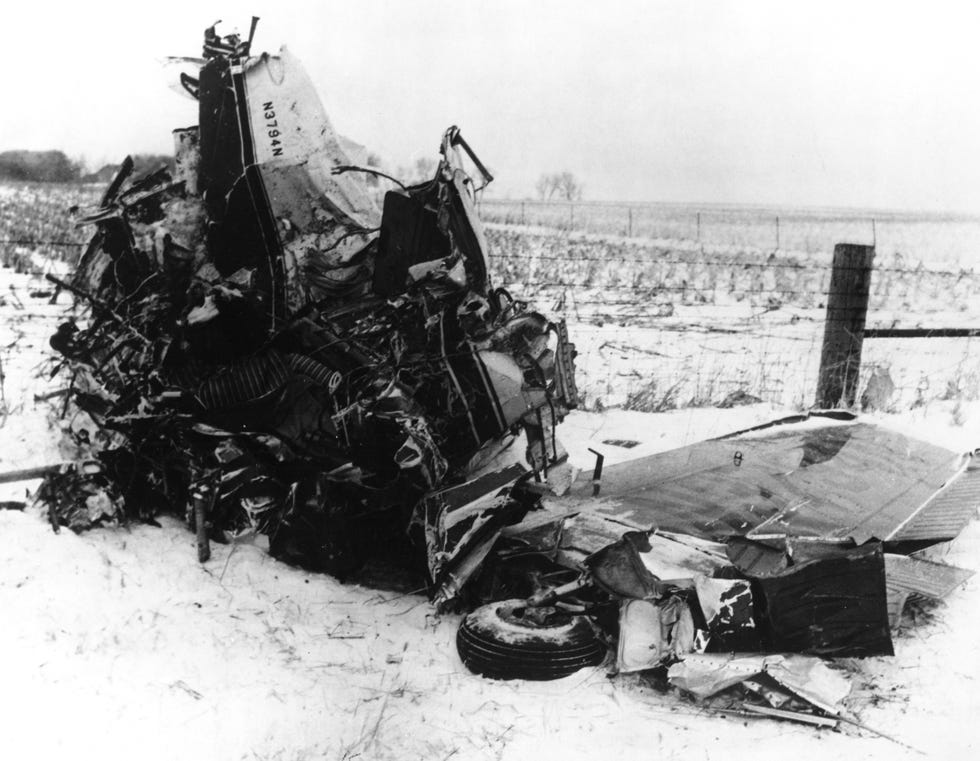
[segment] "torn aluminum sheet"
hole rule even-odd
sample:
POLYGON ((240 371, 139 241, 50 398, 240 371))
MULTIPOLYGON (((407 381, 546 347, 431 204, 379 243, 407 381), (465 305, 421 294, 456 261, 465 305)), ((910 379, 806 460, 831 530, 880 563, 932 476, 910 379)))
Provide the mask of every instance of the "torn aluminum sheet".
POLYGON ((435 588, 433 599, 437 605, 444 605, 454 598, 486 557, 505 525, 519 521, 527 511, 527 506, 522 507, 512 498, 512 487, 529 472, 522 465, 516 464, 502 470, 488 473, 465 483, 438 491, 423 499, 416 520, 426 536, 428 570, 435 588))
POLYGON ((759 675, 766 674, 803 700, 830 714, 838 714, 842 702, 850 692, 850 684, 846 678, 829 668, 817 658, 798 655, 737 656, 724 654, 694 654, 687 655, 668 669, 668 678, 671 684, 699 698, 704 699, 759 675))
MULTIPOLYGON (((872 538, 892 543, 911 541, 926 543, 954 538, 975 511, 979 494, 980 473, 971 454, 962 456, 868 423, 815 414, 780 425, 770 425, 616 465, 604 469, 600 505, 605 514, 626 521, 721 541, 738 536, 763 542, 791 537, 831 540, 860 545, 872 538)), ((574 486, 565 509, 593 504, 591 480, 583 473, 574 486)))

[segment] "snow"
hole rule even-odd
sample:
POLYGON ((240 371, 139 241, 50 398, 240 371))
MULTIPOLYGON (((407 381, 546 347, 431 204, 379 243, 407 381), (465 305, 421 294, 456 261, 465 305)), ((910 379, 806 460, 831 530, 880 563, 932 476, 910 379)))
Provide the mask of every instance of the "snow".
MULTIPOLYGON (((635 675, 608 678, 603 668, 585 670, 553 683, 494 682, 467 673, 454 650, 459 615, 437 615, 425 598, 408 592, 402 579, 380 577, 384 588, 370 588, 286 567, 252 544, 214 545, 209 563, 197 563, 194 536, 177 520, 76 534, 55 533, 36 510, 0 512, 0 744, 4 758, 141 759, 563 759, 629 758, 756 759, 779 754, 798 759, 871 757, 918 758, 917 752, 869 732, 846 726, 840 731, 713 714, 674 693, 660 694, 635 675)), ((862 722, 932 756, 948 759, 972 758, 976 755, 980 667, 975 643, 980 615, 980 576, 975 576, 914 626, 908 624, 896 635, 896 657, 838 662, 855 684, 851 700, 862 722)), ((5 411, 0 417, 0 471, 58 461, 57 400, 35 403, 34 396, 60 387, 41 376, 50 335, 65 307, 28 294, 44 284, 37 278, 0 269, 0 359, 3 363, 5 411)), ((610 463, 677 447, 783 416, 790 410, 758 405, 732 409, 688 409, 653 415, 619 410, 573 414, 559 430, 576 466, 592 468, 590 447, 601 447, 610 463), (638 440, 632 450, 601 442, 618 439, 638 440)), ((872 420, 961 452, 976 447, 980 406, 949 402, 872 420)), ((956 541, 933 549, 930 556, 980 571, 980 525, 975 520, 956 541)), ((0 499, 24 498, 25 483, 0 486, 0 499)))

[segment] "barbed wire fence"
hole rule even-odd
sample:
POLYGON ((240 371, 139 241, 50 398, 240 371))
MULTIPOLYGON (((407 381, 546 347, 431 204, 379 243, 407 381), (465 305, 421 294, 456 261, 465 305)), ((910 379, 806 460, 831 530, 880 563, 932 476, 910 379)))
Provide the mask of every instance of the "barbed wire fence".
MULTIPOLYGON (((810 222, 809 237, 793 232, 793 218, 780 217, 778 241, 773 220, 739 224, 736 212, 724 211, 724 224, 717 226, 716 213, 669 207, 676 219, 668 225, 643 216, 638 205, 575 204, 570 212, 544 203, 483 201, 481 208, 489 239, 494 284, 566 321, 577 347, 580 390, 587 410, 615 406, 654 411, 690 406, 728 406, 757 400, 802 410, 814 404, 831 278, 832 245, 849 239, 880 244, 870 285, 869 328, 980 328, 980 275, 957 265, 942 243, 976 222, 965 218, 904 220, 910 230, 881 234, 904 223, 897 219, 810 222), (575 225, 548 224, 548 215, 563 211, 575 225), (905 252, 926 251, 931 262, 901 251, 895 240, 909 241, 905 252), (599 206, 605 216, 590 218, 586 210, 599 206), (925 235, 929 244, 915 246, 915 235, 925 235), (763 233, 772 236, 769 244, 757 245, 763 233), (945 230, 933 240, 932 228, 945 230)), ((980 350, 973 336, 937 335, 928 337, 865 340, 860 395, 873 408, 902 410, 942 400, 980 399, 980 350)), ((53 261, 74 264, 85 245, 86 231, 73 229, 64 213, 64 197, 46 203, 43 196, 0 198, 0 255, 3 265, 39 273, 53 261)), ((968 248, 961 235, 956 246, 968 248)))
MULTIPOLYGON (((757 399, 802 410, 814 404, 831 282, 831 247, 817 256, 800 257, 782 252, 747 248, 738 250, 677 246, 671 242, 584 235, 529 226, 490 223, 488 231, 495 282, 566 319, 578 345, 581 386, 587 407, 622 405, 635 409, 664 410, 682 406, 733 405, 757 399)), ((864 344, 859 404, 878 409, 909 409, 942 399, 980 399, 980 353, 972 336, 917 337, 866 340, 864 344)), ((871 274, 869 328, 980 327, 980 275, 961 267, 928 268, 885 256, 871 274)))
POLYGON ((980 217, 967 214, 912 213, 882 210, 867 212, 844 209, 779 209, 759 207, 722 206, 698 208, 688 204, 650 203, 565 202, 481 198, 478 211, 485 222, 524 227, 538 227, 561 231, 678 242, 690 247, 707 249, 784 251, 829 256, 835 244, 842 241, 871 245, 902 263, 921 262, 933 267, 960 261, 980 261, 980 217))

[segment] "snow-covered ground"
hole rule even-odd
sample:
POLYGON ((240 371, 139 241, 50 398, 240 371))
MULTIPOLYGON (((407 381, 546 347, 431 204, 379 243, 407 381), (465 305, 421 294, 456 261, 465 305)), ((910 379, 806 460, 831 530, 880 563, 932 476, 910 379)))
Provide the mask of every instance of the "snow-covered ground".
MULTIPOLYGON (((75 535, 64 529, 56 535, 35 510, 0 512, 0 757, 12 759, 432 759, 707 759, 921 757, 917 751, 853 726, 837 731, 713 714, 673 693, 661 695, 637 676, 609 678, 601 667, 550 683, 492 682, 466 672, 456 654, 454 641, 459 615, 436 615, 424 597, 410 593, 397 575, 375 589, 289 568, 252 544, 214 545, 210 562, 197 563, 194 537, 178 520, 75 535)), ((935 758, 976 758, 980 704, 980 660, 975 642, 980 624, 980 576, 976 576, 914 625, 909 620, 895 638, 896 657, 843 662, 855 685, 850 704, 863 723, 935 758)), ((58 389, 60 382, 38 377, 61 307, 29 293, 49 289, 41 279, 0 269, 0 357, 4 372, 4 411, 0 419, 0 472, 58 460, 57 400, 34 402, 34 395, 58 389)), ((609 462, 666 450, 783 415, 788 411, 757 404, 729 410, 689 409, 656 415, 631 412, 574 413, 561 428, 562 439, 578 465, 592 466, 587 447, 608 439, 635 439, 642 443, 630 450, 604 446, 609 462)), ((980 445, 980 406, 937 402, 899 416, 880 416, 877 421, 958 451, 980 445)), ((954 543, 933 549, 933 554, 962 567, 980 571, 980 523, 974 521, 954 543)), ((0 486, 0 499, 18 499, 35 483, 0 486)))

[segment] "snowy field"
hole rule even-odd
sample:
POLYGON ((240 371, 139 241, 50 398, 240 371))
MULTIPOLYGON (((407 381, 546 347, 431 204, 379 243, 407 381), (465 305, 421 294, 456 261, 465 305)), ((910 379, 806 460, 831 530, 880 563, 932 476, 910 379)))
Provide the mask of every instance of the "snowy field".
POLYGON ((550 202, 496 199, 491 196, 495 188, 492 184, 480 205, 481 218, 488 222, 509 225, 526 225, 563 230, 669 241, 673 247, 684 241, 712 248, 780 250, 785 253, 807 255, 826 255, 836 243, 844 241, 876 245, 880 254, 911 256, 935 264, 967 266, 978 259, 980 252, 980 217, 971 214, 889 211, 880 209, 806 208, 712 204, 670 203, 550 202))
MULTIPOLYGON (((659 411, 692 406, 717 406, 732 394, 747 394, 774 405, 804 410, 813 403, 826 315, 833 243, 817 254, 727 246, 701 246, 690 240, 635 238, 495 224, 487 226, 495 283, 567 321, 578 350, 578 381, 584 405, 589 409, 626 405, 630 410, 659 411)), ((971 328, 980 324, 980 277, 969 262, 926 267, 921 259, 908 260, 879 249, 871 276, 867 326, 873 328, 971 328)), ((980 400, 980 349, 975 338, 931 338, 923 339, 865 339, 862 359, 865 380, 874 371, 889 375, 896 389, 885 408, 900 411, 944 399, 980 400)))
MULTIPOLYGON (((846 724, 838 731, 714 714, 674 693, 661 694, 637 676, 609 678, 601 666, 552 683, 490 682, 465 671, 453 645, 459 615, 439 615, 396 574, 375 573, 375 586, 348 584, 284 566, 253 544, 214 545, 210 562, 197 563, 194 536, 178 521, 74 535, 65 529, 56 535, 36 510, 0 511, 0 757, 12 759, 428 759, 727 759, 794 758, 976 758, 980 704, 980 660, 975 642, 980 620, 980 576, 975 576, 942 604, 920 612, 895 635, 896 657, 837 661, 855 685, 847 705, 859 722, 895 740, 846 724)), ((40 277, 0 270, 0 359, 3 371, 0 429, 0 471, 59 461, 59 399, 34 400, 62 384, 48 379, 47 340, 69 300, 49 305, 50 288, 40 277)), ((588 448, 608 439, 637 439, 640 445, 617 456, 606 446, 609 462, 677 447, 783 415, 787 409, 757 405, 732 409, 685 409, 657 415, 617 410, 573 414, 559 431, 575 462, 590 468, 588 448)), ((960 452, 980 446, 980 406, 937 401, 897 416, 876 417, 876 421, 960 452)), ((955 542, 931 549, 931 556, 980 571, 980 523, 973 521, 955 542)), ((0 486, 0 500, 22 499, 35 482, 0 486)))

